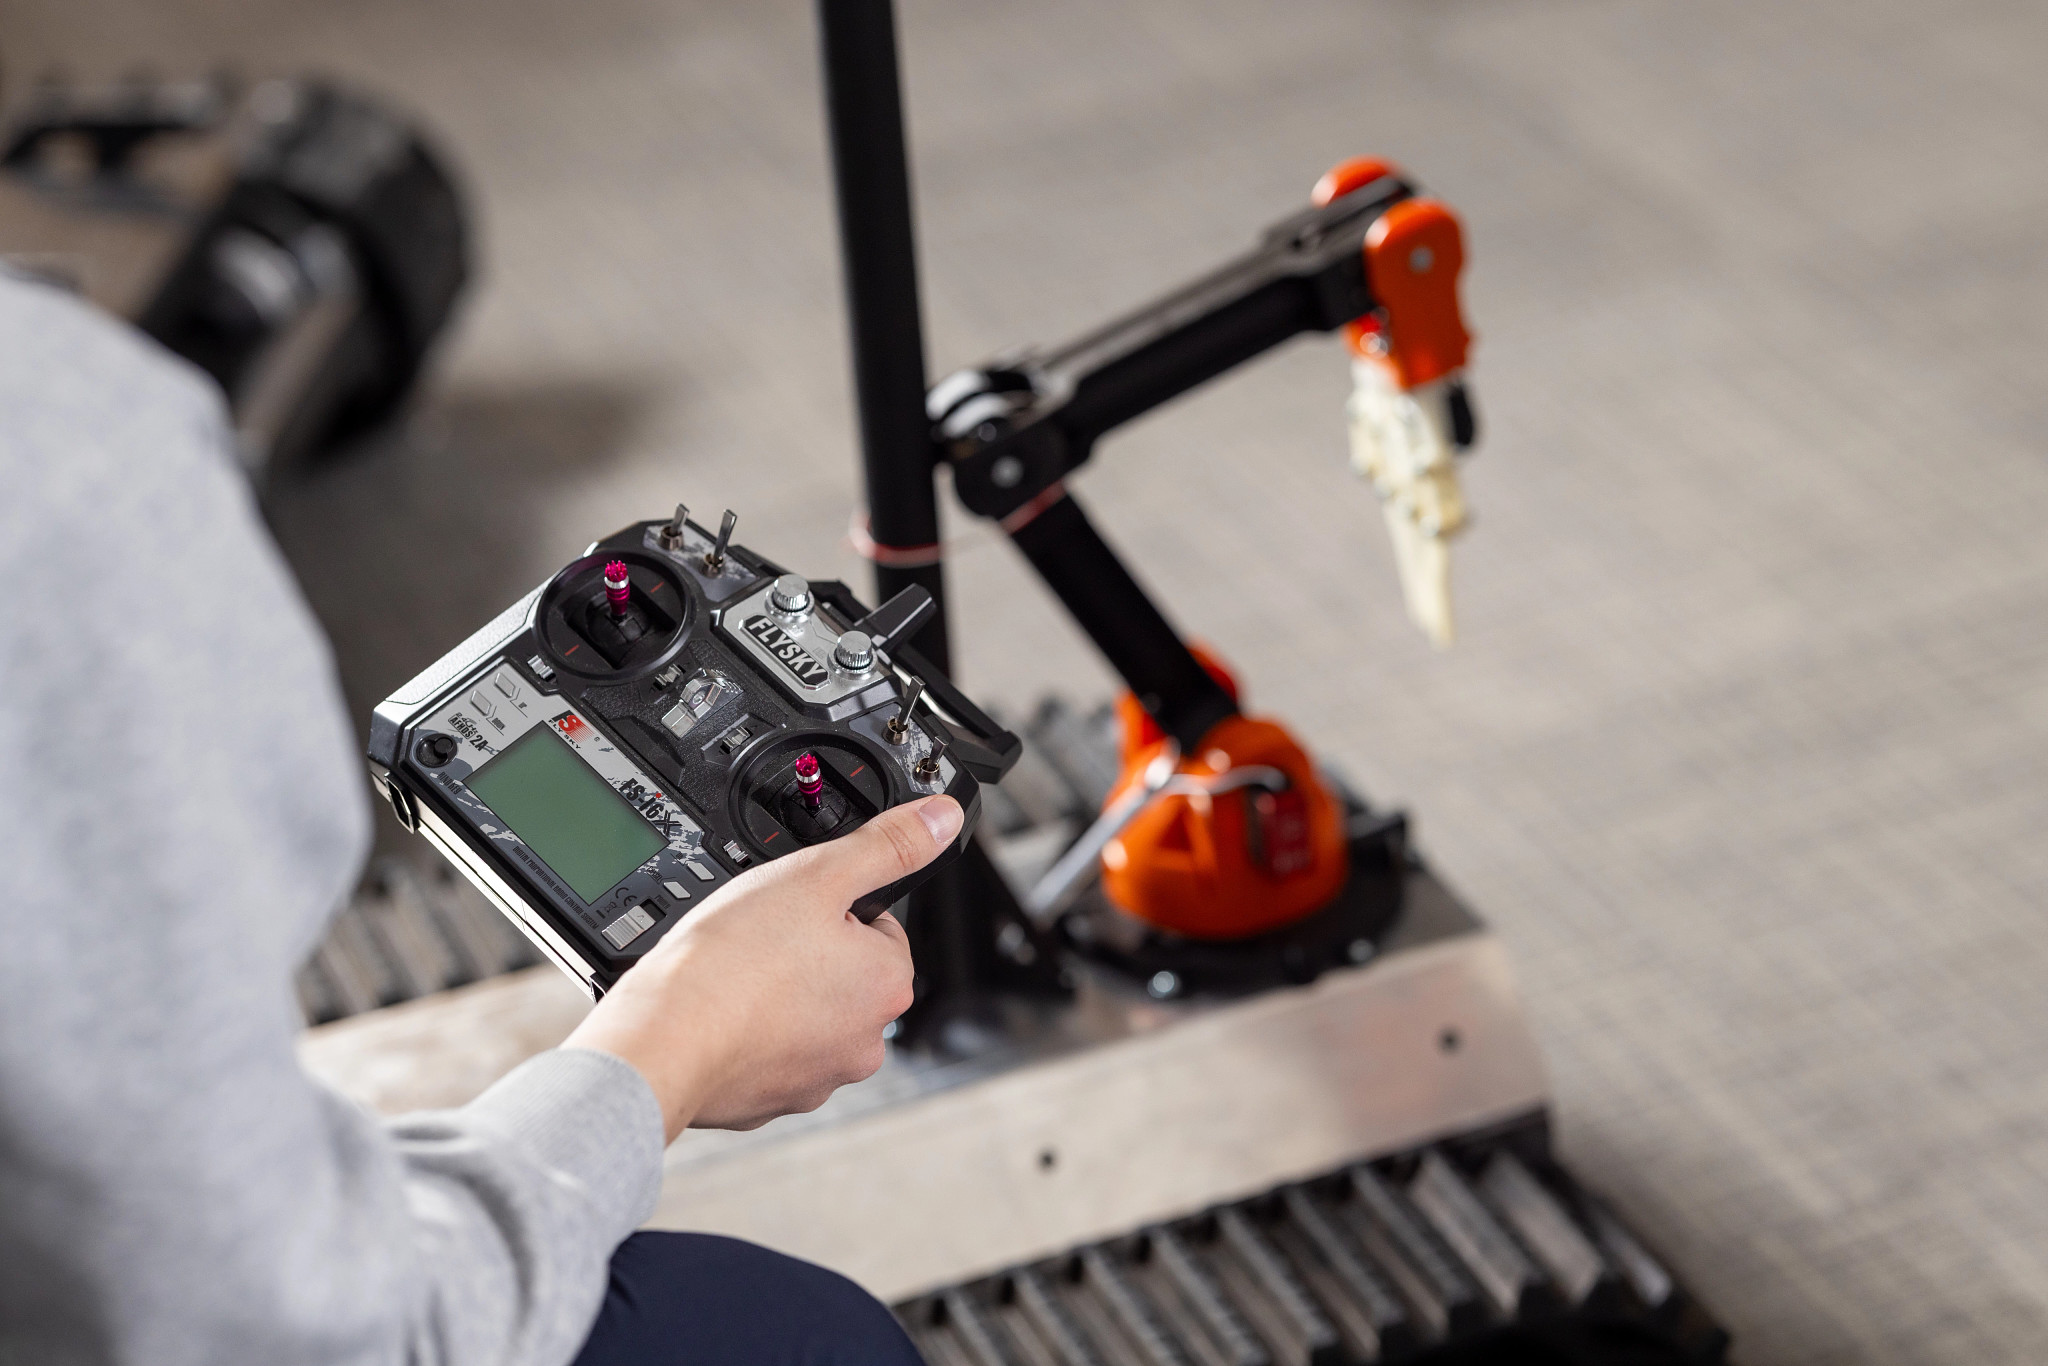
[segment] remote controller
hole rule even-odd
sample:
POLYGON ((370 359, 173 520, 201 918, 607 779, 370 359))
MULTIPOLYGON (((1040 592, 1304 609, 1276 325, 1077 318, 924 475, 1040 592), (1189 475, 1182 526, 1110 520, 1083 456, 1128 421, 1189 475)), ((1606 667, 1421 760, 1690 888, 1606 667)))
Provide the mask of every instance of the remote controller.
POLYGON ((933 865, 863 897, 850 909, 869 921, 959 854, 980 817, 980 783, 997 781, 1015 761, 1020 745, 905 643, 934 609, 928 593, 913 586, 870 612, 840 582, 811 582, 730 541, 737 519, 729 510, 713 535, 678 507, 673 519, 636 524, 600 542, 375 708, 369 750, 373 779, 404 825, 425 836, 544 952, 596 997, 683 916, 747 867, 851 832, 884 809, 934 793, 952 794, 966 813, 961 832, 933 865))

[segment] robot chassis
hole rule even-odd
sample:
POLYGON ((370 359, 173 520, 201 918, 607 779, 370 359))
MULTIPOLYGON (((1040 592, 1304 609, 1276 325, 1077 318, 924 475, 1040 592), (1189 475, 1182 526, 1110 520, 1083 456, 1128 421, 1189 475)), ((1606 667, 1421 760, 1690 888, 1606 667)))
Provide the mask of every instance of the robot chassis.
POLYGON ((1353 160, 1324 176, 1309 207, 1272 225, 1249 253, 1066 346, 1012 353, 927 386, 891 0, 819 0, 823 56, 869 518, 855 536, 876 566, 878 600, 919 585, 940 608, 913 642, 936 670, 951 667, 934 472, 945 464, 961 503, 999 525, 1127 684, 1112 731, 1052 705, 1026 729, 1026 762, 989 796, 985 836, 911 897, 906 920, 919 964, 919 993, 885 1073, 779 1135, 679 1147, 656 1223, 748 1235, 844 1270, 890 1300, 934 1366, 1250 1366, 1357 1361, 1718 1362, 1729 1340, 1654 1253, 1551 1155, 1543 1068, 1502 949, 1409 846, 1401 813, 1376 811, 1317 767, 1281 726, 1242 714, 1228 670, 1183 640, 1092 525, 1064 481, 1116 427, 1302 333, 1342 331, 1354 356, 1353 459, 1382 498, 1411 617, 1441 644, 1451 635, 1444 546, 1465 518, 1451 457, 1476 437, 1456 283, 1464 252, 1458 220, 1387 162, 1353 160))

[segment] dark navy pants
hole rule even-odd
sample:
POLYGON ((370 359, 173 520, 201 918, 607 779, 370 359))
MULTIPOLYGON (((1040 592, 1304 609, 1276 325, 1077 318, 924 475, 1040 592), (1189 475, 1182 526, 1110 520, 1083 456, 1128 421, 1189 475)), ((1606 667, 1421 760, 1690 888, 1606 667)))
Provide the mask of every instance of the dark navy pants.
POLYGON ((923 1366, 921 1357, 889 1310, 858 1286, 838 1273, 741 1241, 711 1235, 640 1231, 626 1240, 612 1258, 610 1285, 598 1319, 574 1366, 923 1366))

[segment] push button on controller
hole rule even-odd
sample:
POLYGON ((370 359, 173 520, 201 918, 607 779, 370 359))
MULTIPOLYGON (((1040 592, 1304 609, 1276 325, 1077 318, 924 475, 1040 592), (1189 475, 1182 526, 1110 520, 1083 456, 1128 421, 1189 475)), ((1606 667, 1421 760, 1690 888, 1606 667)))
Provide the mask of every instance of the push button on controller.
POLYGON ((459 745, 455 738, 443 733, 431 733, 421 738, 414 747, 414 754, 417 761, 427 768, 440 768, 453 760, 459 751, 459 745))

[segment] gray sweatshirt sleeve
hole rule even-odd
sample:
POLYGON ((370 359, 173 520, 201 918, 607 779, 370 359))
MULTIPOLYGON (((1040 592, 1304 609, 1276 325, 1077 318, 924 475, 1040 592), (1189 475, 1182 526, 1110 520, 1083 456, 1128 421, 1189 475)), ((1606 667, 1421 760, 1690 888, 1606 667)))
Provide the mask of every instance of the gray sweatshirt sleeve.
POLYGON ((663 1129, 654 1096, 633 1068, 604 1054, 561 1050, 533 1060, 468 1107, 382 1123, 313 1083, 296 1065, 297 1014, 289 977, 354 879, 369 835, 366 786, 325 646, 251 504, 217 394, 199 375, 114 322, 55 292, 0 276, 0 1269, 0 1363, 564 1363, 574 1355, 602 1300, 610 1251, 653 1208, 663 1129))

